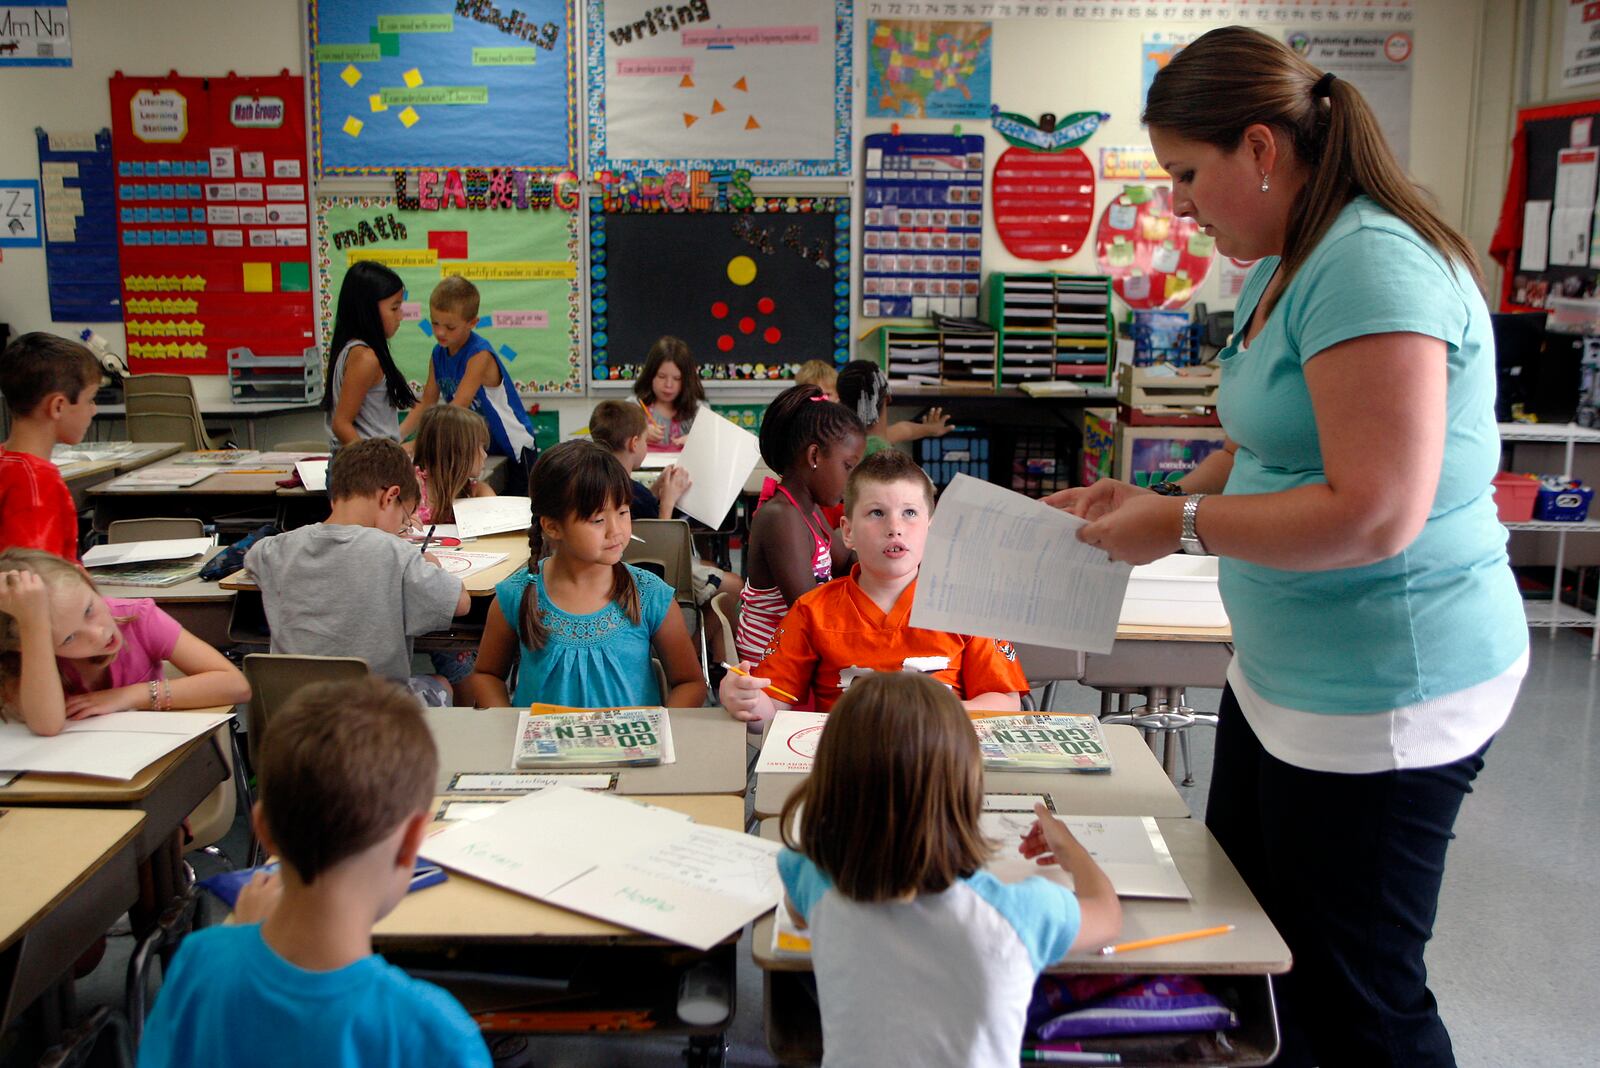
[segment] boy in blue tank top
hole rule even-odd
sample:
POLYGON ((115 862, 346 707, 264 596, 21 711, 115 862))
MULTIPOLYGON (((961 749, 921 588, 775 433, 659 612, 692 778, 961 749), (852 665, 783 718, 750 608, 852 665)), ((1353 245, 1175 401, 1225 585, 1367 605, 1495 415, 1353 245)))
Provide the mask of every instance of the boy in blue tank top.
POLYGON ((186 936, 165 976, 139 1050, 139 1068, 181 1068, 220 1065, 254 1068, 282 1065, 490 1068, 491 1059, 477 1024, 446 990, 411 977, 373 952, 371 929, 404 898, 429 821, 439 758, 418 702, 395 683, 371 678, 306 686, 274 716, 257 758, 260 797, 251 816, 264 847, 281 859, 281 875, 257 878, 239 897, 234 924, 207 928, 186 936))
MULTIPOLYGON (((480 298, 477 288, 465 278, 453 274, 441 280, 429 297, 430 322, 436 343, 430 361, 427 381, 418 405, 404 420, 400 429, 402 441, 416 433, 423 412, 440 401, 473 409, 487 421, 490 437, 489 453, 505 456, 518 464, 525 477, 537 453, 531 419, 524 407, 499 352, 475 330, 479 320, 480 298)), ((525 481, 511 479, 512 490, 525 493, 525 481)))

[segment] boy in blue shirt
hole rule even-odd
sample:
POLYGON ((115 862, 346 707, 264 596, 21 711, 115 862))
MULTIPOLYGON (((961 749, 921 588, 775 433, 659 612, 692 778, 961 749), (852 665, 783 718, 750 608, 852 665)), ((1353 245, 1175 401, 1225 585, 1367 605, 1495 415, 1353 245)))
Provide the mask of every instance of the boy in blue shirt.
POLYGON ((430 322, 436 343, 429 364, 428 377, 420 401, 400 425, 402 442, 415 434, 424 411, 440 401, 473 409, 485 419, 490 433, 489 453, 506 456, 518 464, 524 477, 520 484, 513 480, 516 493, 525 492, 526 478, 537 452, 532 424, 500 355, 488 341, 474 331, 479 321, 480 296, 474 284, 456 274, 443 278, 430 295, 430 322))
POLYGON ((186 1066, 366 1065, 489 1068, 491 1060, 476 1023, 448 993, 387 963, 372 951, 371 930, 405 895, 430 816, 438 758, 418 703, 396 684, 369 679, 307 686, 276 715, 261 745, 258 770, 261 794, 253 813, 254 828, 267 850, 281 858, 281 897, 257 882, 240 898, 240 918, 254 906, 267 914, 262 922, 206 928, 187 936, 175 957, 145 1029, 138 1060, 139 1067, 186 1066))

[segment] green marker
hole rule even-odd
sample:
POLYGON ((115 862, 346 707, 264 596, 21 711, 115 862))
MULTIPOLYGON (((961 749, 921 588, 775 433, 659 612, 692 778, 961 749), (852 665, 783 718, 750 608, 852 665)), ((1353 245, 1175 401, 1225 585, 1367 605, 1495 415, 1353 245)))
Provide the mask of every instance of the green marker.
POLYGON ((1025 1049, 1021 1051, 1021 1062, 1041 1062, 1082 1065, 1120 1065, 1122 1061, 1121 1055, 1116 1053, 1065 1051, 1067 1050, 1025 1049))

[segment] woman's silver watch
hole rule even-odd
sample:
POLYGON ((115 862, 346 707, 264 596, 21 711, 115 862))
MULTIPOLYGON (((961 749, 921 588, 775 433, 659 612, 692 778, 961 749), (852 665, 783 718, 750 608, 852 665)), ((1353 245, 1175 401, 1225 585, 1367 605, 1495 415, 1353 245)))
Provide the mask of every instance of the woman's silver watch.
POLYGON ((1196 516, 1199 503, 1207 494, 1190 494, 1185 499, 1182 516, 1182 525, 1180 544, 1185 553, 1196 555, 1210 555, 1201 541, 1196 531, 1196 516))

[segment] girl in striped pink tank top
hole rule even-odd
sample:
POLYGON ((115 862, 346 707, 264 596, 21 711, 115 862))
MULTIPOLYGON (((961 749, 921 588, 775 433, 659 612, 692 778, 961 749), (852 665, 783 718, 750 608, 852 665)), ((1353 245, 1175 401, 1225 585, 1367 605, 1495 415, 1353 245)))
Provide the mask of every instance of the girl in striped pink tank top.
MULTIPOLYGON (((798 385, 782 393, 769 405, 760 434, 761 457, 782 477, 777 491, 755 514, 746 548, 749 555, 748 578, 741 593, 736 648, 745 669, 759 663, 793 600, 833 577, 835 563, 831 543, 831 530, 820 510, 840 503, 849 471, 861 460, 865 447, 865 429, 857 417, 814 386, 798 385)), ((840 564, 848 554, 840 546, 840 564)))

